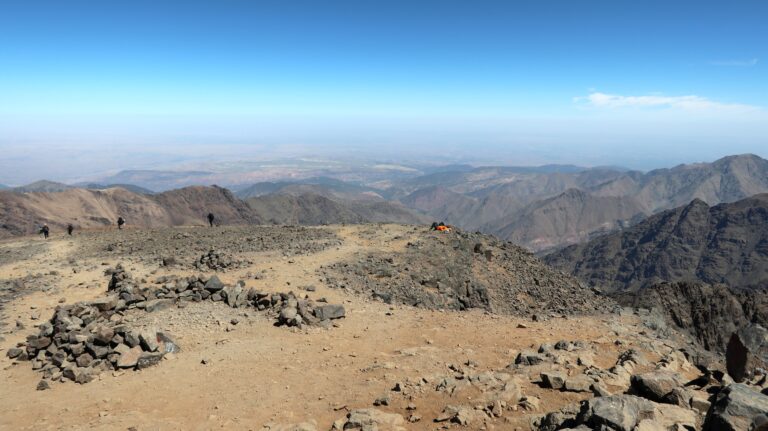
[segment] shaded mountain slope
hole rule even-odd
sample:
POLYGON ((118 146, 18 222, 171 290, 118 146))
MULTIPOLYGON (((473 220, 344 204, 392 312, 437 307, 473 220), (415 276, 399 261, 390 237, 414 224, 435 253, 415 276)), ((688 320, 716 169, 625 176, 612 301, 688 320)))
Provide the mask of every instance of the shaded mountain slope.
POLYGON ((307 194, 296 196, 288 194, 269 194, 269 195, 246 199, 246 201, 250 208, 267 222, 275 224, 319 224, 342 223, 362 223, 364 218, 340 204, 323 196, 307 194))
POLYGON ((347 205, 355 212, 360 215, 369 222, 387 222, 405 224, 427 224, 432 222, 431 218, 414 212, 411 210, 396 202, 386 201, 377 201, 373 202, 352 202, 347 205))
POLYGON ((478 200, 474 198, 461 194, 439 186, 430 186, 418 190, 399 200, 407 207, 416 209, 426 214, 433 215, 435 219, 443 221, 452 224, 465 224, 466 217, 474 213, 478 204, 478 200))
POLYGON ((284 224, 324 224, 378 222, 390 222, 410 224, 426 223, 429 219, 393 202, 339 201, 320 195, 312 193, 304 193, 296 195, 287 193, 276 193, 245 200, 250 208, 264 220, 271 223, 284 224))
POLYGON ((334 199, 353 200, 382 200, 381 190, 335 179, 326 177, 319 177, 315 178, 310 178, 298 181, 264 182, 256 183, 247 187, 239 189, 236 194, 239 198, 244 199, 262 196, 269 194, 278 193, 298 195, 305 193, 312 193, 334 199))
POLYGON ((594 285, 608 290, 637 289, 665 281, 698 280, 709 283, 721 283, 740 288, 762 286, 768 284, 768 194, 760 194, 740 201, 711 207, 697 199, 685 206, 660 213, 627 230, 598 238, 585 244, 575 245, 546 256, 546 261, 594 285))

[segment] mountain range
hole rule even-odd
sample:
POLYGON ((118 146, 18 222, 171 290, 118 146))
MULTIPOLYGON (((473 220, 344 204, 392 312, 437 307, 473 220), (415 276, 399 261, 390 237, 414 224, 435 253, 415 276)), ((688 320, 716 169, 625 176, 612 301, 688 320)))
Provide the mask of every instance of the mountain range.
MULTIPOLYGON (((560 248, 632 226, 644 218, 698 199, 710 205, 736 201, 755 194, 768 192, 768 161, 754 155, 737 155, 723 158, 711 163, 698 163, 644 172, 608 167, 588 168, 566 165, 550 165, 538 167, 476 167, 457 165, 416 169, 391 165, 370 165, 371 173, 366 175, 346 165, 337 170, 307 161, 313 172, 324 172, 330 175, 231 185, 235 197, 248 201, 256 210, 260 219, 303 224, 349 222, 355 220, 413 222, 443 221, 465 229, 489 233, 514 242, 542 255, 560 248)), ((216 177, 210 171, 124 171, 101 182, 77 185, 92 190, 103 190, 115 185, 144 196, 153 192, 142 184, 168 185, 216 177)), ((69 191, 73 186, 45 181, 11 189, 17 193, 69 191)), ((276 163, 264 165, 277 171, 281 165, 276 163)), ((284 175, 291 175, 292 171, 284 169, 284 175)))
POLYGON ((32 192, 0 191, 0 236, 22 235, 35 233, 41 224, 46 224, 54 230, 63 230, 70 222, 77 228, 97 228, 115 224, 118 217, 124 217, 129 226, 148 227, 199 225, 207 223, 206 217, 209 212, 213 213, 217 224, 319 224, 376 222, 383 221, 405 223, 426 223, 428 219, 396 203, 387 201, 359 201, 339 202, 317 194, 305 193, 295 195, 278 193, 242 200, 227 189, 216 186, 191 186, 156 194, 137 193, 118 187, 101 190, 93 190, 74 187, 55 192, 32 192))
POLYGON ((469 171, 443 172, 403 181, 393 187, 392 195, 408 206, 434 217, 467 229, 478 230, 514 241, 536 252, 542 252, 578 242, 634 223, 657 212, 683 205, 694 199, 700 199, 711 205, 739 200, 755 194, 768 192, 768 161, 754 155, 728 156, 712 163, 701 163, 656 170, 645 173, 604 168, 543 171, 528 171, 516 168, 477 168, 469 171))

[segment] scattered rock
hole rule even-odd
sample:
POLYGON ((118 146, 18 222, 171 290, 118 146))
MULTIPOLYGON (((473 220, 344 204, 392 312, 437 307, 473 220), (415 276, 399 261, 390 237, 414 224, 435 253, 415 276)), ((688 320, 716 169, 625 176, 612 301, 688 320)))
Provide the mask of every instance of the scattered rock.
POLYGON ((665 402, 665 398, 675 389, 683 386, 683 381, 677 373, 658 370, 638 375, 631 376, 631 386, 633 391, 638 395, 649 399, 656 402, 665 402))
POLYGON ((333 429, 338 431, 345 430, 367 430, 390 431, 406 431, 404 426, 405 420, 401 415, 393 413, 386 413, 376 409, 359 409, 350 411, 347 415, 345 419, 340 419, 334 423, 333 429))

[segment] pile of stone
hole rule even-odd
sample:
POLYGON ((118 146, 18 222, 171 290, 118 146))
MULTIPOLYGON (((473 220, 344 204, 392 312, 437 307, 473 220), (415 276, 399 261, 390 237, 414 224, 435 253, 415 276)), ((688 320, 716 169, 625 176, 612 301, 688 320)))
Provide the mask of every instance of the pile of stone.
POLYGON ((198 276, 183 278, 161 277, 157 280, 158 286, 143 289, 134 287, 130 287, 120 292, 120 297, 126 301, 128 307, 142 308, 150 312, 169 307, 181 301, 199 302, 204 301, 223 302, 234 308, 252 307, 259 311, 264 311, 276 318, 279 325, 294 326, 313 326, 330 327, 333 320, 345 317, 345 310, 342 305, 328 304, 322 300, 317 302, 311 300, 306 296, 302 298, 291 292, 267 293, 251 288, 246 290, 244 282, 240 281, 234 285, 226 285, 214 274, 209 278, 198 276))
POLYGON ((100 372, 122 369, 141 369, 157 364, 166 354, 180 351, 178 345, 169 334, 152 330, 139 331, 122 324, 122 316, 119 312, 126 304, 114 296, 108 296, 92 301, 57 307, 53 318, 39 326, 39 334, 28 336, 25 342, 7 352, 8 358, 20 361, 30 361, 33 369, 42 373, 43 379, 38 388, 47 389, 47 381, 63 381, 67 379, 80 383, 91 382, 100 372))
POLYGON ((116 294, 118 301, 118 310, 140 309, 152 312, 189 302, 211 301, 222 302, 233 308, 251 307, 266 312, 274 317, 279 325, 294 326, 313 326, 330 327, 333 320, 345 317, 345 310, 342 305, 328 304, 323 300, 316 302, 306 297, 300 297, 292 292, 267 293, 251 288, 246 290, 244 281, 240 281, 233 285, 225 284, 215 275, 208 277, 202 275, 178 278, 171 276, 160 276, 154 285, 141 286, 119 265, 111 272, 110 291, 116 294))
POLYGON ((243 268, 252 265, 252 262, 241 260, 236 260, 212 249, 206 253, 202 254, 192 265, 199 270, 227 271, 227 270, 243 268))
POLYGON ((158 363, 165 354, 180 350, 169 334, 152 330, 136 331, 123 324, 123 315, 132 310, 152 312, 176 306, 183 307, 186 302, 212 301, 223 302, 233 308, 251 307, 272 315, 279 325, 330 327, 333 320, 345 317, 344 306, 316 302, 306 298, 300 298, 292 293, 263 293, 252 288, 247 290, 242 282, 232 285, 225 284, 215 275, 209 278, 203 276, 184 278, 160 277, 155 285, 141 285, 119 264, 116 268, 107 270, 111 276, 107 296, 92 301, 57 307, 53 318, 39 326, 39 334, 28 337, 26 342, 6 352, 9 358, 19 361, 31 361, 33 369, 42 371, 44 379, 55 381, 69 379, 79 383, 87 383, 102 371, 121 369, 141 369, 158 363))

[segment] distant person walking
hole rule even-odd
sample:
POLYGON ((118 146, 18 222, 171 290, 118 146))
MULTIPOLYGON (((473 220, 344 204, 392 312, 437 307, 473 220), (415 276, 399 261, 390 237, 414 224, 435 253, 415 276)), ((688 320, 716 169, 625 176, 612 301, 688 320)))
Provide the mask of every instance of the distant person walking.
POLYGON ((72 236, 74 228, 75 227, 71 224, 68 224, 67 228, 67 232, 69 236, 72 236))
POLYGON ((49 228, 46 223, 41 227, 40 231, 41 235, 42 233, 44 237, 46 239, 48 239, 49 235, 49 228))
POLYGON ((215 217, 213 213, 209 213, 207 216, 207 217, 210 227, 213 227, 214 225, 214 223, 215 217))
POLYGON ((119 231, 120 230, 122 229, 124 224, 125 224, 125 219, 123 217, 119 217, 117 221, 119 231))

